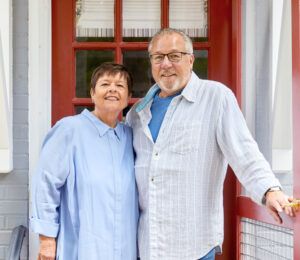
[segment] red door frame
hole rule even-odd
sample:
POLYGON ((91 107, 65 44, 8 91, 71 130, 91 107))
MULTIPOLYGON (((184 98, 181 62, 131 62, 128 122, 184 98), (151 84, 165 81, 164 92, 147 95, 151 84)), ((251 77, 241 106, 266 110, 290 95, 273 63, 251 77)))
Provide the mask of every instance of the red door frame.
MULTIPOLYGON (((292 85, 292 91, 293 133, 293 196, 296 198, 300 198, 300 161, 296 159, 300 157, 300 25, 300 0, 291 0, 292 6, 291 8, 292 12, 291 20, 292 18, 292 74, 293 78, 292 85)), ((237 252, 236 259, 239 259, 240 255, 240 219, 244 217, 275 225, 278 225, 267 212, 266 209, 254 203, 248 198, 243 196, 239 196, 240 192, 240 185, 237 183, 237 216, 236 220, 237 230, 237 234, 236 244, 237 252)), ((287 217, 285 214, 282 214, 283 224, 281 226, 286 228, 293 229, 294 237, 294 260, 300 260, 300 250, 299 246, 300 236, 300 218, 299 214, 294 218, 287 217)))
MULTIPOLYGON (((293 179, 293 193, 296 198, 300 198, 300 160, 299 162, 300 154, 300 0, 292 0, 292 59, 292 75, 293 79, 292 84, 292 95, 293 127, 293 179)), ((300 260, 300 249, 299 245, 300 237, 300 217, 298 212, 297 218, 294 222, 294 260, 300 260)))
MULTIPOLYGON (((115 62, 122 62, 122 50, 146 50, 148 42, 122 42, 121 38, 122 0, 115 0, 115 22, 116 26, 115 35, 115 42, 76 42, 74 28, 75 0, 52 0, 52 125, 61 118, 65 116, 74 114, 74 105, 92 105, 90 98, 75 98, 75 54, 76 50, 92 50, 115 49, 115 62)), ((241 83, 240 61, 241 57, 240 53, 241 33, 240 28, 241 0, 209 0, 208 4, 209 38, 208 42, 200 42, 194 43, 194 49, 205 49, 209 51, 208 70, 208 78, 219 81, 230 87, 236 95, 240 103, 241 83)), ((233 216, 237 216, 236 205, 236 180, 232 170, 229 169, 225 182, 224 192, 225 228, 225 236, 222 256, 218 256, 217 259, 235 259, 236 253, 236 237, 237 227, 235 219, 233 216)), ((161 0, 161 28, 169 27, 168 17, 169 0, 161 0)), ((131 100, 132 103, 137 100, 131 100)))

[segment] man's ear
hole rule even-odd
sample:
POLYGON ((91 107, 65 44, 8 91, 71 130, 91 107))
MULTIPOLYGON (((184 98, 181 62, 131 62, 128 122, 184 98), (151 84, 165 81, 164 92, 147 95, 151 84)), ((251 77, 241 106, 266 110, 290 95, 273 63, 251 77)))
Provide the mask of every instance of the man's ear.
POLYGON ((193 68, 193 64, 195 60, 195 58, 194 54, 191 54, 190 57, 191 71, 193 68))

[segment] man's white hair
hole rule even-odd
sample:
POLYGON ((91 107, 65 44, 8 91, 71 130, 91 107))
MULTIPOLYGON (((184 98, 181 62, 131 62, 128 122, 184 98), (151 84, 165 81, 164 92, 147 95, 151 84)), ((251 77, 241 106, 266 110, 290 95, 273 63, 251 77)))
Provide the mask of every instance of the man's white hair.
POLYGON ((163 29, 162 29, 155 34, 150 41, 148 47, 148 52, 150 53, 151 50, 154 42, 160 38, 162 36, 166 35, 177 34, 181 36, 185 42, 186 48, 186 52, 193 54, 193 44, 191 38, 183 32, 177 29, 169 28, 165 28, 163 29))

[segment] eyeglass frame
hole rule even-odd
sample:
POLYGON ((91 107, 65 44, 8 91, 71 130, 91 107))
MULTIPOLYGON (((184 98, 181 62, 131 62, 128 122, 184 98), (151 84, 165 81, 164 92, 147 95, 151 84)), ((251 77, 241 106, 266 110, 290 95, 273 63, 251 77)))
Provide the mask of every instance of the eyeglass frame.
POLYGON ((167 57, 169 62, 173 63, 177 63, 181 61, 184 54, 185 55, 191 55, 194 53, 182 52, 178 51, 174 51, 166 54, 160 53, 153 54, 149 54, 150 61, 154 63, 155 64, 159 64, 163 63, 164 60, 167 55, 167 57), (169 57, 170 54, 174 54, 175 53, 180 53, 181 55, 179 60, 177 61, 171 61, 169 57), (151 58, 155 55, 159 55, 163 56, 162 60, 159 62, 157 62, 153 61, 153 58, 151 58))

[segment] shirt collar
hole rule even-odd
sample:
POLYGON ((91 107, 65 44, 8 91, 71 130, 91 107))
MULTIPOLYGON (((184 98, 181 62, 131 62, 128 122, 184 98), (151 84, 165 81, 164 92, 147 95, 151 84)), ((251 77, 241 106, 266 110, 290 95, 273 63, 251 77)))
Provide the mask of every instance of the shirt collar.
POLYGON ((110 129, 113 129, 114 131, 114 132, 119 140, 121 139, 122 129, 121 124, 120 124, 117 122, 116 128, 112 128, 107 125, 103 122, 91 112, 86 109, 84 109, 81 113, 83 116, 87 117, 96 128, 97 129, 100 136, 101 137, 105 135, 110 129))
POLYGON ((193 72, 192 71, 191 77, 186 86, 183 90, 181 95, 189 101, 194 103, 196 101, 197 93, 197 88, 194 87, 196 84, 197 79, 199 79, 197 75, 193 72))
MULTIPOLYGON (((191 102, 195 102, 196 98, 196 93, 195 88, 193 88, 194 83, 197 78, 198 78, 196 74, 193 72, 192 71, 191 77, 188 83, 181 93, 181 95, 191 102)), ((138 113, 144 109, 150 101, 152 101, 157 92, 160 90, 158 84, 154 84, 149 90, 145 96, 137 106, 136 105, 135 111, 138 113)))

